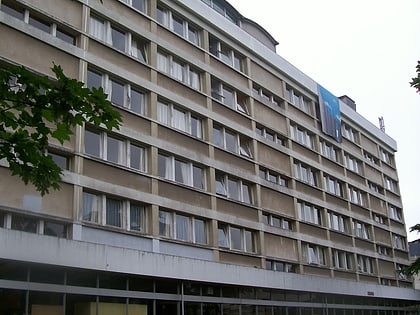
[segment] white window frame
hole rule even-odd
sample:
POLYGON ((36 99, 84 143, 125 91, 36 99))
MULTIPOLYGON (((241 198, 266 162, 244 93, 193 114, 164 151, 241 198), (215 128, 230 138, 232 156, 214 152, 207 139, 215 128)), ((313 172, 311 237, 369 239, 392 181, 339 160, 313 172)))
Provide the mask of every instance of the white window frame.
POLYGON ((346 153, 344 159, 346 168, 358 174, 361 174, 361 162, 357 159, 353 157, 346 153))
POLYGON ((164 124, 172 127, 176 129, 187 133, 197 138, 203 139, 203 127, 202 118, 198 116, 171 103, 167 103, 163 101, 158 101, 157 105, 158 111, 158 116, 157 114, 158 121, 164 124), (176 119, 176 113, 177 111, 185 113, 184 123, 185 127, 180 126, 176 119), (197 129, 194 131, 193 125, 193 121, 196 121, 197 125, 197 129))
POLYGON ((342 136, 348 140, 354 143, 359 143, 358 132, 354 129, 348 125, 344 123, 342 123, 342 136))
POLYGON ((353 254, 351 253, 339 250, 333 249, 332 252, 332 257, 333 267, 336 269, 344 270, 349 271, 353 270, 353 254))
POLYGON ((350 201, 351 202, 361 206, 364 206, 366 202, 365 199, 365 193, 360 190, 355 188, 355 187, 349 185, 348 188, 348 197, 350 201))
POLYGON ((371 231, 370 226, 365 223, 355 220, 353 220, 353 232, 356 237, 361 238, 367 240, 371 240, 371 231))
POLYGON ((234 251, 238 251, 250 253, 257 253, 256 233, 251 230, 237 226, 233 226, 229 224, 219 223, 218 228, 218 248, 225 248, 234 251), (240 236, 240 240, 239 248, 234 246, 233 242, 234 243, 232 235, 232 230, 239 230, 240 236), (225 238, 227 244, 221 244, 220 235, 220 230, 223 230, 223 234, 225 238), (251 244, 249 244, 247 237, 251 235, 251 244))
POLYGON ((216 173, 215 183, 216 189, 216 194, 224 196, 231 199, 249 204, 253 204, 253 191, 252 187, 250 183, 246 183, 241 179, 224 174, 220 173, 216 173), (230 191, 229 186, 229 182, 236 182, 237 186, 238 198, 235 198, 230 191), (244 192, 245 187, 248 187, 248 196, 245 195, 244 192))
POLYGON ((324 184, 325 190, 329 193, 333 194, 339 197, 343 197, 343 183, 337 179, 326 174, 324 174, 324 184))
POLYGON ((313 134, 309 132, 305 129, 295 124, 291 124, 289 129, 291 138, 298 143, 311 149, 315 148, 314 147, 314 138, 313 134))
POLYGON ((363 273, 370 274, 374 274, 374 262, 372 258, 370 257, 359 255, 357 255, 357 265, 358 271, 363 273))
POLYGON ((341 232, 344 233, 348 233, 349 229, 349 218, 337 213, 328 210, 328 214, 329 228, 335 231, 341 232))
POLYGON ((228 151, 234 153, 250 158, 253 158, 251 147, 251 140, 246 141, 245 137, 240 135, 235 132, 220 125, 213 125, 213 141, 215 145, 228 151), (234 148, 230 148, 228 145, 227 134, 231 135, 235 139, 234 148), (214 138, 215 130, 220 134, 220 141, 221 141, 220 145, 217 144, 214 138))
POLYGON ((313 265, 326 266, 326 257, 325 248, 315 245, 306 243, 302 245, 302 252, 303 260, 307 263, 313 265))
POLYGON ((263 222, 270 226, 271 226, 286 230, 292 230, 292 221, 289 219, 273 215, 270 213, 265 212, 262 214, 263 218, 263 222))
POLYGON ((209 45, 211 46, 213 44, 217 46, 212 49, 210 46, 210 54, 214 56, 223 62, 237 70, 244 73, 244 67, 243 63, 245 57, 241 54, 237 52, 232 48, 228 45, 224 43, 214 36, 210 34, 209 39, 209 45), (226 50, 226 54, 222 53, 226 50))
POLYGON ((308 203, 300 201, 298 201, 297 204, 298 211, 300 219, 305 222, 317 225, 322 226, 323 222, 322 218, 321 209, 318 208, 308 203))
POLYGON ((289 103, 293 105, 302 111, 308 114, 312 115, 313 112, 310 100, 305 97, 301 94, 297 92, 292 88, 287 86, 286 91, 286 97, 289 103))
POLYGON ((319 171, 310 167, 307 165, 298 161, 294 161, 294 169, 295 177, 299 180, 307 184, 312 186, 319 187, 319 171))
POLYGON ((333 145, 323 140, 321 140, 320 143, 320 151, 323 156, 335 162, 339 162, 339 149, 338 149, 333 145))
POLYGON ((403 222, 403 213, 401 209, 393 205, 389 204, 388 206, 389 216, 390 218, 399 222, 403 222))
POLYGON ((288 179, 283 176, 282 175, 268 169, 267 169, 260 167, 259 173, 261 178, 272 183, 274 183, 280 186, 287 187, 287 185, 288 179))
POLYGON ((393 238, 393 245, 395 249, 406 251, 407 249, 406 238, 400 235, 394 234, 394 232, 392 236, 393 238))
MULTIPOLYGON (((249 116, 249 111, 247 101, 243 102, 245 103, 240 105, 238 93, 235 89, 228 86, 219 80, 213 77, 211 80, 211 93, 212 97, 226 106, 241 113, 245 114, 249 116), (232 92, 232 104, 225 101, 226 97, 224 91, 228 90, 232 92)), ((247 98, 246 94, 244 97, 247 98)))
POLYGON ((257 134, 258 134, 262 137, 268 140, 281 145, 281 146, 285 146, 286 140, 287 139, 283 136, 281 136, 277 133, 273 131, 262 126, 257 126, 256 129, 257 134))
MULTIPOLYGON (((141 2, 143 5, 143 9, 138 8, 133 4, 133 0, 121 0, 122 2, 126 3, 133 8, 141 12, 146 13, 147 11, 147 0, 139 0, 137 1, 141 1, 141 2)), ((135 2, 136 0, 134 0, 135 2)))

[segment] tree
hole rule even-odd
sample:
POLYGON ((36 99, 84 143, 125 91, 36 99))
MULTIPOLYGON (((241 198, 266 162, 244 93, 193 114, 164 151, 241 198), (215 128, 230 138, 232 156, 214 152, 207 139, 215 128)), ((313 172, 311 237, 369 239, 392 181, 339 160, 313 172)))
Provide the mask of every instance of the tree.
MULTIPOLYGON (((407 275, 411 276, 416 275, 420 273, 420 257, 418 257, 413 263, 403 269, 402 272, 407 275)), ((415 226, 410 227, 410 232, 418 231, 416 232, 419 233, 420 231, 420 224, 413 225, 415 226)), ((420 242, 420 239, 419 239, 414 242, 420 242)))
POLYGON ((420 94, 420 61, 418 61, 416 67, 417 77, 412 78, 412 81, 410 82, 410 86, 415 88, 418 94, 419 92, 420 94))
POLYGON ((55 76, 55 80, 34 73, 21 66, 13 66, 6 69, 0 69, 0 160, 6 161, 12 174, 20 177, 25 184, 32 183, 42 196, 52 189, 56 190, 60 188, 61 170, 47 153, 50 139, 57 139, 61 144, 70 139, 75 126, 90 123, 98 126, 102 125, 110 130, 114 128, 118 129, 122 120, 120 114, 112 106, 102 88, 86 88, 82 82, 67 77, 60 66, 54 64, 51 69, 55 76))

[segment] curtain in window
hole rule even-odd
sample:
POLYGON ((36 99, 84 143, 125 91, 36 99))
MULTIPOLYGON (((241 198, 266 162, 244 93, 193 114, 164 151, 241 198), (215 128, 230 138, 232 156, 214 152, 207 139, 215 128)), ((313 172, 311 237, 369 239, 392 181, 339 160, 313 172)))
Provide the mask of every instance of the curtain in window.
POLYGON ((192 116, 191 119, 191 135, 192 135, 198 138, 202 138, 202 123, 200 119, 192 116))
POLYGON ((169 125, 169 110, 168 105, 160 102, 158 102, 157 115, 157 117, 158 121, 167 125, 169 125))
POLYGON ((143 220, 144 222, 143 215, 143 207, 139 205, 131 204, 130 205, 130 230, 143 232, 143 220))
POLYGON ((89 31, 91 35, 100 40, 105 41, 105 26, 104 22, 98 19, 91 16, 90 19, 90 26, 89 31))
POLYGON ((205 226, 205 222, 202 220, 198 219, 194 219, 194 239, 195 243, 203 244, 207 244, 207 240, 205 226))
POLYGON ((175 181, 185 184, 190 184, 190 179, 189 181, 190 175, 190 165, 187 163, 177 160, 175 160, 175 181))
POLYGON ((146 62, 146 49, 144 44, 143 44, 139 41, 135 39, 132 39, 131 44, 131 55, 136 58, 144 62, 146 62))
POLYGON ((165 55, 159 52, 158 51, 157 60, 157 66, 160 71, 167 73, 169 68, 168 65, 168 57, 165 55))
POLYGON ((179 62, 175 60, 172 60, 171 67, 171 75, 176 79, 185 82, 185 65, 184 65, 179 62))
POLYGON ((219 247, 229 247, 228 231, 228 227, 224 225, 219 225, 218 230, 218 243, 219 247))
POLYGON ((190 218, 189 218, 185 216, 176 214, 176 238, 180 240, 189 241, 191 240, 190 225, 190 218))
POLYGON ((98 223, 98 196, 90 193, 84 192, 83 191, 83 195, 82 216, 82 220, 98 223))
POLYGON ((246 140, 242 139, 240 139, 240 149, 239 151, 241 155, 249 157, 252 157, 250 148, 249 144, 246 140))
POLYGON ((108 198, 107 197, 106 204, 106 224, 118 227, 122 227, 122 205, 121 201, 108 198))
POLYGON ((200 77, 199 73, 195 71, 190 69, 189 76, 189 77, 190 82, 189 83, 192 88, 199 90, 200 88, 200 77))
POLYGON ((176 108, 173 108, 172 113, 172 125, 173 127, 183 131, 187 131, 186 121, 186 113, 176 108))
POLYGON ((170 237, 172 236, 172 216, 170 213, 163 211, 159 211, 159 233, 161 236, 170 237))
POLYGON ((216 175, 216 193, 225 196, 227 196, 226 184, 225 179, 223 175, 216 175))

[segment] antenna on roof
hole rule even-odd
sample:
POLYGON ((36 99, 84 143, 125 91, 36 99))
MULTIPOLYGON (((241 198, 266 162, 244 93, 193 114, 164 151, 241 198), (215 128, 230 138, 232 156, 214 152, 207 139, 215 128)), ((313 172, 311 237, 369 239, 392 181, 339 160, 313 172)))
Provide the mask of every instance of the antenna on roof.
POLYGON ((379 127, 381 131, 385 132, 385 125, 383 116, 379 116, 381 117, 378 117, 379 123, 379 127))

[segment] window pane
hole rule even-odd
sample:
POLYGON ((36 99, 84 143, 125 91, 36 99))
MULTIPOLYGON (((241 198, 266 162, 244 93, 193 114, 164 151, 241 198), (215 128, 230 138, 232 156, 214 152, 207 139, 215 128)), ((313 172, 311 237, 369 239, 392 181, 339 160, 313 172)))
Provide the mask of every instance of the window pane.
POLYGON ((198 31, 194 28, 190 26, 188 28, 188 40, 192 42, 197 45, 199 44, 199 38, 198 31))
POLYGON ((161 236, 170 237, 172 236, 172 215, 168 212, 163 211, 159 211, 159 233, 161 236))
POLYGON ((30 16, 29 19, 29 24, 45 32, 50 32, 50 24, 44 21, 38 20, 39 19, 32 17, 34 16, 30 16))
POLYGON ((130 230, 135 231, 144 232, 144 228, 145 224, 144 220, 144 207, 131 203, 130 206, 130 230))
POLYGON ((89 28, 90 35, 91 35, 100 40, 104 41, 105 39, 105 27, 104 22, 98 19, 91 16, 90 19, 90 30, 89 28))
POLYGON ((192 135, 198 138, 202 138, 202 124, 201 119, 192 116, 191 119, 191 135, 192 135))
POLYGON ((106 200, 106 224, 118 227, 121 227, 122 221, 122 205, 121 201, 108 198, 106 200))
POLYGON ((189 184, 189 180, 190 174, 189 175, 190 168, 188 164, 184 162, 177 160, 175 160, 175 181, 186 184, 189 184))
POLYGON ((182 19, 173 16, 173 31, 178 34, 182 36, 184 36, 183 21, 182 19))
POLYGON ((135 39, 133 38, 131 42, 131 55, 136 58, 140 60, 140 61, 147 62, 147 57, 146 44, 140 40, 139 39, 135 39))
POLYGON ((242 250, 241 234, 241 230, 238 228, 234 227, 230 227, 231 244, 231 248, 233 249, 242 250))
POLYGON ((141 147, 135 146, 137 145, 130 144, 130 167, 136 169, 143 171, 145 170, 144 155, 144 149, 141 147))
POLYGON ((112 80, 110 80, 111 84, 111 102, 116 105, 121 106, 125 105, 124 104, 124 85, 119 83, 112 80))
POLYGON ((205 222, 202 220, 198 219, 194 219, 195 241, 196 243, 203 244, 207 244, 207 238, 205 226, 205 222))
POLYGON ((245 238, 245 250, 248 252, 255 252, 254 244, 253 233, 250 231, 246 231, 244 232, 245 238))
POLYGON ((37 220, 33 219, 34 218, 22 217, 14 215, 12 215, 11 229, 16 230, 33 233, 37 233, 37 220))
POLYGON ((144 93, 139 92, 133 89, 131 89, 130 105, 130 109, 135 112, 140 114, 144 115, 145 97, 144 93))
POLYGON ((159 122, 169 125, 169 110, 168 105, 160 102, 158 102, 158 110, 157 117, 159 122))
POLYGON ((242 201, 249 204, 251 203, 251 193, 249 185, 245 184, 242 184, 242 201))
POLYGON ((54 163, 58 165, 62 170, 67 170, 68 168, 68 158, 65 156, 60 155, 50 152, 47 154, 53 159, 54 163))
POLYGON ((158 159, 158 174, 161 178, 162 177, 169 179, 171 175, 170 173, 170 169, 169 164, 168 157, 164 156, 159 154, 158 159))
POLYGON ((237 153, 238 151, 237 147, 238 149, 237 137, 236 135, 228 131, 226 131, 225 134, 225 146, 227 150, 237 153))
POLYGON ((145 1, 147 0, 132 0, 132 6, 137 9, 143 12, 147 11, 146 10, 146 8, 145 1))
POLYGON ((93 222, 97 223, 98 221, 99 198, 97 195, 86 192, 83 192, 82 216, 82 220, 93 222))
POLYGON ((222 175, 216 175, 216 193, 221 195, 226 196, 227 194, 226 188, 225 177, 222 175))
POLYGON ((66 226, 63 224, 62 224, 51 222, 46 221, 45 223, 44 221, 44 235, 54 236, 64 238, 66 237, 66 226))
POLYGON ((88 70, 87 79, 87 86, 90 90, 93 87, 98 88, 102 86, 102 75, 90 70, 88 70))
POLYGON ((75 44, 75 40, 74 36, 67 33, 59 29, 57 29, 56 32, 56 37, 59 38, 64 41, 73 45, 75 44))
POLYGON ((214 127, 213 130, 213 140, 215 145, 221 147, 223 146, 222 133, 222 129, 221 129, 218 127, 214 127))
POLYGON ((191 229, 190 222, 190 218, 187 217, 182 215, 177 214, 176 217, 176 238, 180 240, 189 241, 191 240, 191 234, 190 227, 191 229))
POLYGON ((235 108, 236 104, 234 96, 234 92, 230 89, 225 87, 223 87, 223 103, 228 106, 232 108, 235 108))
POLYGON ((108 161, 121 164, 123 159, 122 160, 123 150, 123 142, 120 140, 108 136, 107 139, 107 159, 108 161))
POLYGON ((119 30, 112 27, 111 29, 112 45, 114 47, 118 49, 118 50, 125 51, 125 32, 123 32, 119 30))
POLYGON ((185 76, 185 65, 182 64, 182 63, 175 60, 173 60, 171 64, 171 75, 178 80, 185 82, 186 81, 185 76))
POLYGON ((172 115, 172 126, 182 131, 186 131, 186 113, 183 111, 176 108, 173 108, 172 115))
POLYGON ((236 200, 240 200, 239 197, 239 184, 236 180, 228 179, 228 197, 236 200))
POLYGON ((200 90, 200 75, 197 71, 193 70, 190 69, 189 74, 189 84, 192 88, 200 90))
POLYGON ((0 6, 1 11, 5 12, 5 13, 17 18, 23 20, 24 16, 24 12, 23 9, 19 8, 13 8, 4 4, 5 3, 1 3, 0 6))
POLYGON ((100 157, 100 135, 91 131, 87 130, 85 130, 84 143, 85 149, 85 153, 99 157, 100 157))
POLYGON ((223 225, 219 225, 218 230, 218 243, 219 247, 229 247, 228 236, 228 227, 223 225))
POLYGON ((203 169, 199 167, 195 166, 193 166, 193 186, 196 188, 200 189, 204 189, 205 188, 204 175, 203 169))

